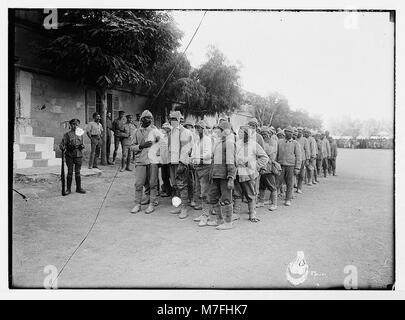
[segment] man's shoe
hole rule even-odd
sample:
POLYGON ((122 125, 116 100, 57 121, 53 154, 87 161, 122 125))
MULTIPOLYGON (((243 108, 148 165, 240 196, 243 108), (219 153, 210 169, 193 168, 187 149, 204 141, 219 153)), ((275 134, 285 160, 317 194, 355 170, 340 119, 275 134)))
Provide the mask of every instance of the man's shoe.
POLYGON ((259 202, 256 204, 256 208, 264 207, 264 202, 259 202))
POLYGON ((108 160, 107 163, 109 165, 113 165, 114 163, 113 162, 108 160))
POLYGON ((132 169, 128 168, 124 169, 127 171, 134 171, 132 169))
POLYGON ((124 172, 125 170, 126 169, 122 167, 120 170, 120 172, 124 172))
POLYGON ((180 213, 179 216, 180 219, 184 219, 188 217, 188 213, 187 208, 182 208, 180 213))
POLYGON ((191 207, 195 207, 196 206, 196 202, 195 201, 191 201, 190 204, 191 207))
POLYGON ((131 211, 132 214, 136 214, 137 213, 141 210, 141 206, 138 204, 136 205, 135 205, 131 211))
POLYGON ((269 210, 271 211, 275 211, 277 208, 277 206, 273 204, 271 206, 270 204, 269 210))
POLYGON ((216 229, 219 230, 228 230, 233 228, 233 226, 232 222, 225 222, 222 224, 217 226, 216 229))
POLYGON ((302 190, 298 189, 297 192, 299 194, 303 194, 302 190))
POLYGON ((240 215, 238 214, 232 214, 232 221, 235 221, 240 219, 240 215))
POLYGON ((65 193, 65 196, 70 194, 71 193, 71 189, 67 189, 65 193))
POLYGON ((198 224, 199 227, 207 226, 208 218, 206 215, 203 215, 201 219, 198 224))
POLYGON ((291 201, 289 200, 288 200, 285 202, 285 206, 290 206, 291 205, 291 201))
POLYGON ((76 193, 78 193, 85 194, 86 192, 84 189, 80 188, 81 189, 76 189, 76 193))
POLYGON ((198 222, 200 222, 201 221, 203 217, 205 217, 204 213, 203 215, 202 213, 201 215, 193 219, 193 221, 198 222))
POLYGON ((202 208, 203 210, 202 205, 196 205, 195 207, 194 205, 194 210, 202 210, 202 208))
POLYGON ((178 214, 182 211, 181 210, 180 208, 174 208, 168 212, 172 213, 170 214, 178 214))
POLYGON ((154 212, 154 205, 153 204, 149 204, 148 208, 145 210, 146 215, 147 214, 151 214, 150 213, 154 212))

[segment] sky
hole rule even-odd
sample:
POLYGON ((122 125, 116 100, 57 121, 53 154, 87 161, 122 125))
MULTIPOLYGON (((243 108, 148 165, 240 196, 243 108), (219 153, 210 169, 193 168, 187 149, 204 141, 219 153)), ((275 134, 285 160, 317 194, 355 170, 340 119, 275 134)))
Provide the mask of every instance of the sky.
MULTIPOLYGON (((393 102, 394 24, 389 21, 389 12, 276 12, 208 11, 198 32, 186 53, 193 67, 197 67, 207 60, 206 56, 209 46, 214 45, 220 49, 232 64, 241 63, 241 85, 243 89, 265 96, 270 93, 276 91, 286 96, 292 109, 304 109, 312 115, 320 115, 326 126, 334 120, 347 116, 362 120, 373 118, 393 121, 393 102)), ((183 33, 181 52, 186 47, 203 15, 204 11, 173 11, 172 15, 183 33)))

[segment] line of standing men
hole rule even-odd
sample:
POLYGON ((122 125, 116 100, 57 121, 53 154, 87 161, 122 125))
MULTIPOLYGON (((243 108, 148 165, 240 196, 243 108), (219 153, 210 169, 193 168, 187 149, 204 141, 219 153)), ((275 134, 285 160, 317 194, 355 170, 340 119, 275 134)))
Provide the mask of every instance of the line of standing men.
POLYGON ((334 144, 329 142, 329 135, 312 134, 309 129, 287 127, 283 130, 265 126, 258 128, 257 120, 253 119, 236 133, 226 119, 220 119, 218 125, 211 129, 204 121, 199 121, 194 125, 190 123, 184 123, 184 119, 179 111, 170 111, 169 123, 164 123, 160 131, 153 124, 153 114, 145 109, 140 118, 140 127, 136 130, 128 150, 135 152, 135 205, 130 212, 134 214, 140 212, 143 204, 149 204, 144 213, 152 213, 157 203, 157 192, 159 167, 162 171, 162 179, 167 190, 172 190, 172 194, 181 199, 181 205, 172 209, 170 213, 177 214, 181 220, 189 216, 189 205, 203 212, 200 216, 194 219, 201 226, 216 226, 218 230, 232 229, 234 220, 240 219, 241 206, 243 201, 247 202, 250 222, 259 222, 256 212, 256 207, 264 206, 265 191, 270 191, 269 211, 277 210, 277 199, 279 195, 283 196, 285 191, 285 205, 289 206, 293 197, 292 192, 295 183, 298 193, 302 193, 303 181, 308 185, 317 184, 321 164, 326 177, 326 170, 335 174, 337 150, 334 144))

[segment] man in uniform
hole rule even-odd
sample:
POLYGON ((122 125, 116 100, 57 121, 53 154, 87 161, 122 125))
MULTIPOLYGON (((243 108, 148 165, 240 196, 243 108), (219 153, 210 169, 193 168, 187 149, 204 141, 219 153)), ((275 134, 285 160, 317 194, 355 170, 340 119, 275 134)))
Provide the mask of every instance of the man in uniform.
POLYGON ((119 117, 113 121, 112 128, 113 133, 114 131, 114 146, 113 159, 112 163, 115 164, 115 162, 117 154, 120 144, 122 149, 122 140, 125 138, 121 135, 124 131, 124 125, 126 122, 125 116, 124 118, 125 112, 123 111, 119 111, 119 117))
POLYGON ((80 173, 82 162, 82 151, 84 148, 83 140, 83 136, 81 134, 80 136, 76 134, 76 130, 80 123, 80 119, 73 119, 69 121, 70 131, 64 134, 62 141, 59 146, 61 150, 65 151, 65 157, 68 170, 67 177, 67 184, 66 193, 67 195, 71 193, 71 188, 73 177, 73 171, 75 172, 76 192, 83 194, 87 192, 81 188, 81 177, 80 173))
POLYGON ((107 163, 110 165, 114 164, 110 161, 111 146, 112 130, 112 116, 111 112, 107 112, 106 119, 106 153, 107 163))
POLYGON ((287 187, 285 202, 285 206, 290 206, 291 202, 293 186, 294 175, 298 174, 301 168, 301 162, 300 147, 298 143, 293 138, 293 128, 290 126, 284 129, 285 139, 279 140, 278 144, 277 161, 281 166, 282 170, 281 173, 281 177, 285 180, 287 187))
POLYGON ((96 111, 93 115, 93 121, 89 122, 86 132, 91 142, 91 151, 89 161, 89 169, 96 168, 98 168, 97 163, 97 159, 96 154, 100 152, 101 145, 102 141, 102 136, 103 128, 100 122, 101 122, 101 117, 96 111))

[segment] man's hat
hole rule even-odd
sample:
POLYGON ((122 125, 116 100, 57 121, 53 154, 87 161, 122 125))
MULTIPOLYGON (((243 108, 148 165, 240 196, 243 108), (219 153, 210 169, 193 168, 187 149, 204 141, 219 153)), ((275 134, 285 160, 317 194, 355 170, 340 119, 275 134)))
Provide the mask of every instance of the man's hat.
POLYGON ((186 126, 190 126, 194 127, 194 125, 191 121, 187 121, 183 123, 184 128, 186 126))
POLYGON ((221 122, 218 126, 219 128, 223 130, 227 129, 231 129, 231 124, 229 122, 225 121, 223 122, 221 122))
POLYGON ((162 129, 170 129, 171 131, 172 127, 168 122, 166 122, 162 124, 162 129))
POLYGON ((126 116, 127 120, 128 118, 132 118, 133 116, 131 114, 127 114, 126 116))
POLYGON ((169 117, 170 118, 176 118, 178 122, 179 120, 180 122, 181 116, 182 118, 180 111, 178 111, 172 110, 171 112, 170 110, 169 117))
POLYGON ((202 128, 205 129, 206 129, 207 126, 206 125, 205 121, 201 120, 199 121, 195 124, 195 127, 197 127, 197 126, 202 128))
POLYGON ((280 128, 278 128, 277 133, 278 136, 280 134, 284 136, 285 135, 284 130, 283 130, 280 128))
POLYGON ((303 132, 303 128, 302 127, 298 127, 297 130, 299 132, 303 132))
POLYGON ((284 132, 288 132, 286 131, 293 133, 294 131, 294 130, 291 126, 287 126, 284 130, 284 132))
POLYGON ((125 114, 125 111, 121 110, 117 113, 121 114, 125 114))
POLYGON ((249 126, 254 125, 257 127, 259 124, 257 119, 255 118, 253 118, 249 120, 248 123, 249 126))
POLYGON ((298 133, 298 131, 296 127, 293 127, 293 135, 297 135, 298 133))
POLYGON ((269 126, 270 133, 271 131, 274 135, 276 132, 276 131, 274 127, 272 126, 270 128, 269 126))
POLYGON ((268 126, 262 126, 261 131, 260 133, 263 134, 270 134, 270 132, 272 132, 268 126))
POLYGON ((154 118, 153 117, 152 113, 148 110, 144 110, 141 115, 140 118, 141 119, 145 117, 150 117, 154 118))
POLYGON ((74 118, 70 120, 69 123, 71 125, 75 123, 78 124, 80 124, 80 120, 76 118, 74 118))

